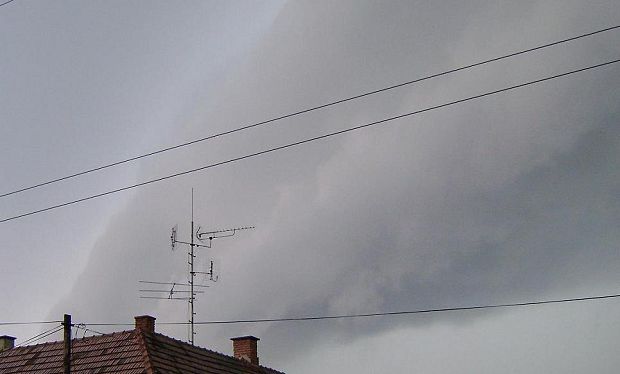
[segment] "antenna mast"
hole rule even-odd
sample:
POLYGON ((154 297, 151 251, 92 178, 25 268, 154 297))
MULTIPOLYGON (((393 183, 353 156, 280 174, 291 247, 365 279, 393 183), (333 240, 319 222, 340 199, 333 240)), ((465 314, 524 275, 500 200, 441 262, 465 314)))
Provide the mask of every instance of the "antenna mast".
POLYGON ((218 276, 214 274, 214 262, 210 261, 209 271, 195 271, 195 249, 200 248, 211 248, 213 239, 224 238, 234 236, 237 231, 250 229, 254 229, 254 226, 241 227, 208 231, 203 231, 199 225, 195 231, 194 214, 194 191, 192 187, 191 201, 190 242, 178 240, 177 236, 178 226, 176 225, 172 228, 170 237, 172 252, 176 249, 177 244, 189 245, 188 256, 188 260, 189 270, 187 283, 145 281, 141 280, 139 283, 162 286, 171 286, 168 290, 154 289, 142 289, 138 291, 146 294, 139 298, 148 299, 187 300, 190 317, 188 322, 190 326, 188 337, 190 344, 194 345, 195 337, 194 318, 196 314, 194 310, 194 304, 197 294, 205 292, 203 291, 196 291, 195 288, 205 288, 210 286, 199 284, 195 284, 195 278, 196 274, 203 274, 208 275, 210 281, 215 282, 218 280, 218 276), (167 293, 168 297, 152 296, 147 296, 152 293, 167 293), (187 297, 178 297, 174 294, 187 294, 187 297), (195 238, 202 243, 195 243, 195 238))
POLYGON ((191 198, 191 232, 190 256, 189 260, 190 268, 189 276, 190 292, 189 304, 190 310, 190 325, 191 327, 189 339, 191 344, 194 345, 194 339, 195 335, 194 328, 194 318, 195 314, 194 309, 194 302, 195 298, 194 287, 194 257, 195 259, 194 250, 194 190, 192 187, 191 198))

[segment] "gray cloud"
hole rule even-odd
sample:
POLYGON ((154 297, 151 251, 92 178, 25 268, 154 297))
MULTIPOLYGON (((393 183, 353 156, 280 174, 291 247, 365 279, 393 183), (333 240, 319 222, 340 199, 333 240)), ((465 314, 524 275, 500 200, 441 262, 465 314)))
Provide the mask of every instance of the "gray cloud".
MULTIPOLYGON (((130 316, 150 312, 161 321, 185 320, 185 305, 137 300, 137 279, 184 280, 185 254, 167 250, 168 229, 179 222, 183 238, 188 236, 189 189, 196 189, 196 221, 207 228, 254 225, 258 228, 215 243, 214 249, 200 255, 201 265, 214 255, 221 265, 221 280, 199 298, 198 320, 354 313, 507 302, 614 292, 618 264, 619 173, 618 68, 612 67, 441 110, 321 142, 192 175, 130 193, 103 218, 103 226, 69 295, 51 309, 51 317, 70 310, 77 320, 130 322, 130 316)), ((361 2, 287 3, 237 55, 243 57, 218 69, 220 76, 206 89, 187 84, 178 89, 188 98, 172 125, 161 124, 173 140, 190 139, 345 96, 612 24, 617 15, 610 1, 591 4, 576 2, 425 3, 421 2, 360 3, 361 2)), ((493 345, 481 331, 505 334, 503 322, 516 324, 506 329, 515 336, 513 359, 539 343, 520 335, 519 326, 539 326, 532 315, 513 311, 390 319, 372 319, 321 323, 199 327, 199 343, 226 352, 230 335, 250 333, 261 336, 261 362, 295 372, 315 372, 321 355, 345 372, 360 370, 368 351, 393 339, 404 343, 409 333, 433 340, 426 350, 419 341, 412 343, 412 352, 442 352, 484 372, 497 372, 504 354, 482 364, 478 358, 493 345), (441 339, 452 339, 451 330, 478 341, 466 349, 441 339), (353 355, 349 363, 336 362, 329 349, 353 355)), ((225 159, 312 136, 617 57, 614 33, 329 109, 141 162, 133 177, 140 180, 225 159)), ((606 334, 598 340, 566 345, 574 356, 587 345, 600 347, 598 372, 612 372, 606 362, 615 359, 606 334)), ((552 359, 533 358, 542 366, 515 366, 524 370, 559 372, 560 351, 552 348, 552 359)), ((394 358, 394 371, 409 370, 409 357, 394 358)), ((185 329, 161 326, 159 330, 182 339, 185 329)), ((550 324, 557 339, 571 335, 558 324, 550 324)), ((583 306, 579 320, 599 331, 583 306)), ((437 366, 435 372, 451 372, 456 368, 447 363, 437 366)), ((412 353, 428 371, 432 360, 412 353)), ((559 318, 569 324, 573 318, 566 313, 559 318)), ((69 210, 53 214, 71 218, 69 210)), ((554 318, 552 313, 543 313, 545 322, 554 318)), ((604 321, 611 318, 597 307, 604 321)))

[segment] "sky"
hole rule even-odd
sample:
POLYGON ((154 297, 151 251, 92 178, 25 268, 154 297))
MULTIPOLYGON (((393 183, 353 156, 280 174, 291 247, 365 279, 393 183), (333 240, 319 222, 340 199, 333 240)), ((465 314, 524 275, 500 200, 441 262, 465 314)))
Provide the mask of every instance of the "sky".
MULTIPOLYGON (((620 67, 615 64, 224 165, 0 224, 0 322, 60 320, 68 312, 76 323, 120 323, 128 326, 96 326, 101 333, 130 329, 135 315, 150 314, 160 322, 187 321, 187 305, 182 301, 139 299, 140 280, 180 282, 187 280, 186 247, 170 251, 170 227, 179 225, 179 239, 189 241, 193 188, 195 223, 206 230, 255 225, 197 252, 197 268, 205 271, 213 259, 219 279, 204 291, 196 302, 196 320, 203 321, 368 313, 547 300, 620 293, 620 257, 620 67)), ((13 190, 344 98, 535 46, 620 24, 620 9, 615 1, 352 1, 53 1, 17 0, 0 8, 0 194, 13 190)), ((289 373, 464 372, 489 373, 617 373, 620 303, 615 299, 534 307, 343 320, 197 326, 196 344, 231 355, 230 336, 258 335, 260 363, 289 373)), ((0 199, 0 220, 35 210, 520 83, 620 58, 619 30, 604 33, 297 116, 0 199)), ((0 326, 0 333, 18 337, 17 343, 51 327, 36 325, 0 326)), ((156 331, 186 341, 186 327, 161 324, 156 331)))

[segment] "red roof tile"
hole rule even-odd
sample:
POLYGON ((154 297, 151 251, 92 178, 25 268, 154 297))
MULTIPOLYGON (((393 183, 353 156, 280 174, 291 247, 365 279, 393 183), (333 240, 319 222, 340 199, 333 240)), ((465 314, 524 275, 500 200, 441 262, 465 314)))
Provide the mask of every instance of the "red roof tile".
MULTIPOLYGON (((260 366, 253 365, 241 360, 196 346, 156 333, 149 333, 138 330, 127 331, 72 340, 72 373, 79 374, 117 373, 128 374, 170 374, 174 373, 185 374, 283 374, 275 370, 260 366)), ((54 374, 63 373, 63 342, 54 342, 11 349, 0 353, 0 373, 5 374, 17 373, 54 374)))

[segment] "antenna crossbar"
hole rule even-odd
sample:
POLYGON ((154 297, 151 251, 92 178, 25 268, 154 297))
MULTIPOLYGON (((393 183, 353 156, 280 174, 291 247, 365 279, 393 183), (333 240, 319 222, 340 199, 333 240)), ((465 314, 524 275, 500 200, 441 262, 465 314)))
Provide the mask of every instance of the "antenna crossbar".
MULTIPOLYGON (((146 281, 141 280, 137 281, 140 283, 151 284, 164 285, 181 286, 188 287, 191 285, 188 283, 180 283, 168 282, 164 282, 146 281)), ((206 287, 204 288, 210 287, 209 285, 205 285, 195 284, 192 286, 197 287, 206 287)))
POLYGON ((211 248, 211 245, 198 244, 194 243, 193 244, 189 242, 179 241, 180 240, 175 240, 174 242, 175 244, 178 243, 187 245, 200 247, 211 248))
POLYGON ((227 237, 234 236, 237 231, 246 230, 256 228, 253 226, 247 226, 243 227, 213 230, 211 231, 200 232, 200 227, 196 233, 196 237, 200 240, 222 238, 227 237))
POLYGON ((254 229, 256 227, 252 226, 247 226, 243 227, 231 228, 225 229, 221 229, 210 231, 204 232, 200 234, 210 234, 223 233, 231 231, 237 231, 250 229, 254 229))
MULTIPOLYGON (((157 293, 155 292, 164 293, 171 293, 171 291, 169 290, 139 290, 139 292, 146 292, 157 293)), ((173 290, 172 293, 191 293, 192 291, 188 290, 173 290)), ((194 295, 195 294, 201 294, 205 292, 203 291, 193 291, 194 295)))
MULTIPOLYGON (((194 304, 197 294, 201 294, 205 291, 196 291, 195 288, 205 288, 210 286, 195 283, 196 274, 204 274, 209 276, 208 281, 217 282, 218 278, 214 271, 214 264, 212 260, 210 263, 209 271, 195 271, 194 267, 196 258, 195 249, 200 247, 205 248, 212 248, 212 239, 229 237, 235 235, 237 231, 254 229, 254 226, 248 226, 214 230, 201 232, 200 225, 195 231, 194 220, 194 194, 192 188, 191 202, 190 241, 179 240, 178 235, 178 225, 173 226, 171 230, 170 243, 172 251, 176 249, 178 244, 188 245, 188 278, 187 282, 164 282, 140 280, 138 283, 161 286, 169 286, 169 289, 140 289, 139 292, 149 295, 166 294, 168 296, 151 296, 139 295, 143 299, 174 300, 183 300, 188 302, 189 315, 190 315, 188 336, 190 344, 194 345, 195 332, 194 327, 194 317, 196 313, 194 310, 194 304), (203 242, 209 240, 203 244, 196 243, 196 239, 203 242), (174 295, 181 294, 187 297, 179 297, 174 295)), ((152 287, 155 288, 164 288, 162 287, 152 287)))

